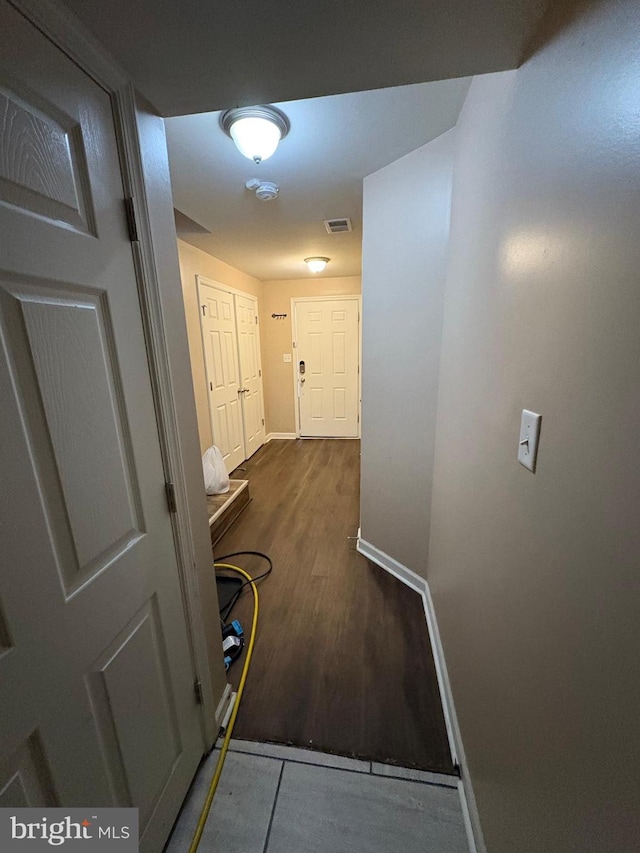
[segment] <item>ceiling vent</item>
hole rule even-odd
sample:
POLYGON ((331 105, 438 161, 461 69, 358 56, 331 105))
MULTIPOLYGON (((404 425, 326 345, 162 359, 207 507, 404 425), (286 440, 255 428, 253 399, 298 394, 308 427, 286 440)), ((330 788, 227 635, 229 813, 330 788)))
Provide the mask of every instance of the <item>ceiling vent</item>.
POLYGON ((352 231, 352 224, 350 218, 341 218, 337 219, 332 219, 324 220, 324 224, 326 229, 329 234, 343 233, 352 231))

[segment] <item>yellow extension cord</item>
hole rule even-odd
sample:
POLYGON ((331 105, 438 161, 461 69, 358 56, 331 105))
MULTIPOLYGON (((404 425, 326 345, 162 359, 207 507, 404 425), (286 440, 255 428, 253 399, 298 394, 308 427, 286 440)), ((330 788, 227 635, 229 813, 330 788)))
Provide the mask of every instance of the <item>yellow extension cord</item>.
POLYGON ((259 600, 257 586, 249 574, 239 566, 223 563, 214 563, 214 567, 225 568, 239 573, 249 581, 254 600, 253 621, 247 652, 233 710, 229 721, 219 757, 200 816, 199 820, 190 845, 189 853, 196 853, 201 839, 219 781, 228 749, 244 688, 251 660, 256 635, 259 609, 259 600))

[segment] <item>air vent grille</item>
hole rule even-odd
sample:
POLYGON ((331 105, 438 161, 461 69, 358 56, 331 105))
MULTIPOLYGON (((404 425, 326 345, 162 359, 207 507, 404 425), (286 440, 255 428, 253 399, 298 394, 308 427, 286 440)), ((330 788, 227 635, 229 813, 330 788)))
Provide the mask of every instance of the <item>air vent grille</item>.
POLYGON ((352 224, 350 218, 340 218, 338 219, 332 219, 324 220, 324 224, 326 229, 329 234, 333 234, 347 232, 352 232, 352 224))

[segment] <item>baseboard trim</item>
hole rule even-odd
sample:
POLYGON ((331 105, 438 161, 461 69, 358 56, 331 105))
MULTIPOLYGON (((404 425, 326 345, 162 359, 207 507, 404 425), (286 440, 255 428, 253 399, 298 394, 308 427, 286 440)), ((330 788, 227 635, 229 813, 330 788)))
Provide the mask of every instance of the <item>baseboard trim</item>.
POLYGON ((421 596, 433 652, 440 694, 452 757, 460 766, 461 778, 459 788, 464 819, 471 853, 486 853, 477 807, 457 719, 440 635, 428 582, 416 573, 370 543, 362 538, 359 529, 358 533, 357 550, 365 557, 392 575, 421 596))
POLYGON ((215 716, 216 725, 218 726, 218 731, 216 731, 216 738, 217 738, 221 724, 227 712, 228 707, 233 695, 231 684, 227 683, 224 691, 216 709, 215 716))
POLYGON ((289 433, 273 432, 268 434, 267 435, 265 441, 267 443, 274 439, 296 439, 296 433, 289 433))
POLYGON ((426 586, 426 581, 414 572, 405 566, 377 548, 367 541, 362 538, 361 533, 359 528, 358 537, 357 550, 367 558, 400 580, 412 589, 422 595, 426 586))

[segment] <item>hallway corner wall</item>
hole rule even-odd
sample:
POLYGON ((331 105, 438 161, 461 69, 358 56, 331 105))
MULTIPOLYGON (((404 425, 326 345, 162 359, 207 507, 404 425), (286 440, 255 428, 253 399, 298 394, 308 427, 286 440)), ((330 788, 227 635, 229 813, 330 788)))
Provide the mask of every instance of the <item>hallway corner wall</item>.
POLYGON ((640 133, 638 35, 640 10, 635 0, 588 1, 552 5, 534 52, 518 70, 474 78, 458 124, 440 387, 428 574, 459 722, 486 844, 491 853, 566 851, 636 851, 640 835, 640 679, 638 667, 640 470, 636 448, 640 410, 639 316, 640 133), (518 464, 517 453, 522 408, 543 414, 536 474, 518 464))
POLYGON ((440 354, 447 261, 452 175, 456 133, 454 129, 364 179, 363 245, 363 313, 361 538, 424 578, 427 564, 440 354))

